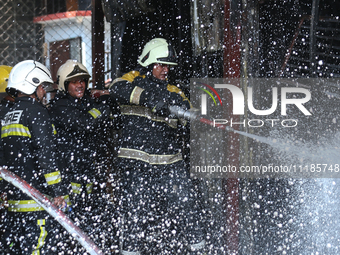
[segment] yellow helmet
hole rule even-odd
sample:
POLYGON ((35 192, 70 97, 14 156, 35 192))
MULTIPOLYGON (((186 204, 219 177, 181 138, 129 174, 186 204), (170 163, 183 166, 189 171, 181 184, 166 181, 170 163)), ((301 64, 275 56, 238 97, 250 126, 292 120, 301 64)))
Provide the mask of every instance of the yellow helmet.
POLYGON ((154 38, 146 44, 143 50, 141 55, 139 57, 137 62, 142 66, 145 67, 149 66, 151 64, 158 63, 172 65, 177 65, 177 55, 175 50, 172 45, 171 45, 163 38, 154 38))
POLYGON ((6 92, 5 90, 7 86, 8 82, 9 74, 13 67, 4 65, 0 65, 0 93, 4 93, 6 92))

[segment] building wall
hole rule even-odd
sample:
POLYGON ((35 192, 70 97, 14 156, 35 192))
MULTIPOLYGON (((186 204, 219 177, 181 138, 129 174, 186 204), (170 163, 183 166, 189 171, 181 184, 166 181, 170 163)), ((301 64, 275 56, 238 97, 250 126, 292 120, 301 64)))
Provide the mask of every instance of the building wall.
MULTIPOLYGON (((92 31, 91 16, 76 16, 78 17, 66 18, 56 18, 52 20, 47 22, 43 22, 45 36, 45 40, 46 48, 50 49, 53 42, 67 40, 81 37, 81 59, 77 59, 85 65, 90 73, 91 75, 92 69, 92 31)), ((108 70, 110 69, 110 55, 108 46, 110 46, 110 27, 105 21, 105 42, 107 55, 105 58, 105 69, 108 70)), ((46 63, 47 67, 51 67, 52 63, 50 57, 52 53, 51 50, 47 50, 46 63)), ((111 77, 106 77, 107 79, 111 77)))
MULTIPOLYGON (((24 60, 31 59, 38 61, 46 65, 50 68, 50 58, 51 52, 49 51, 51 42, 81 37, 81 60, 92 74, 92 42, 91 15, 84 17, 77 17, 72 19, 60 18, 55 19, 49 22, 37 22, 35 18, 47 15, 47 6, 43 6, 43 1, 35 0, 0 0, 0 48, 1 54, 0 61, 0 65, 8 65, 13 66, 19 62, 24 60)), ((106 79, 110 78, 110 73, 106 71, 111 69, 110 38, 110 25, 105 21, 105 72, 107 72, 106 79)), ((89 1, 82 1, 82 7, 84 4, 88 5, 89 1)))
POLYGON ((1 52, 0 65, 10 65, 12 66, 21 61, 27 59, 32 59, 43 62, 43 48, 44 36, 41 25, 32 23, 35 13, 38 15, 44 11, 38 6, 34 0, 0 0, 0 50, 1 52))

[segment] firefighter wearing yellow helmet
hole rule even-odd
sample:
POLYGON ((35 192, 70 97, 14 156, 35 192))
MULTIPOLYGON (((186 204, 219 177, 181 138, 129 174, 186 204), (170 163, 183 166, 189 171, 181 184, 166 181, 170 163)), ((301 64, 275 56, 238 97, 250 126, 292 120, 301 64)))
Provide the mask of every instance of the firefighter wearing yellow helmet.
POLYGON ((177 65, 177 55, 172 45, 168 43, 165 39, 161 38, 155 38, 147 43, 143 49, 142 53, 137 61, 141 66, 146 67, 150 65, 155 63, 171 65, 177 65))
POLYGON ((11 69, 12 71, 12 66, 0 65, 0 93, 6 93, 6 89, 8 81, 8 79, 11 69))
POLYGON ((146 44, 137 62, 139 64, 136 68, 113 81, 109 91, 112 100, 116 100, 121 108, 121 116, 123 128, 121 132, 121 143, 116 164, 121 174, 121 190, 123 195, 120 202, 123 221, 122 226, 122 237, 121 254, 127 254, 134 255, 156 253, 151 247, 148 238, 156 233, 160 248, 156 251, 160 254, 170 250, 172 245, 182 245, 176 253, 181 254, 204 253, 205 245, 205 237, 204 228, 199 217, 199 201, 195 199, 194 187, 187 170, 183 157, 183 144, 189 133, 186 123, 183 119, 170 115, 169 106, 175 105, 185 110, 190 109, 190 102, 183 92, 177 87, 168 83, 168 75, 171 70, 170 66, 177 65, 176 53, 172 45, 163 38, 154 38, 146 44), (172 234, 164 234, 170 229, 176 229, 172 234), (168 227, 164 222, 170 222, 168 227))
MULTIPOLYGON (((13 105, 14 99, 12 98, 8 95, 7 94, 5 90, 7 86, 9 74, 12 68, 11 66, 0 65, 0 98, 2 98, 0 108, 2 113, 7 112, 8 109, 13 105)), ((3 192, 0 190, 0 213, 2 213, 1 210, 5 209, 8 205, 7 198, 7 193, 3 192)), ((4 187, 4 182, 5 182, 0 176, 0 186, 4 187)), ((0 229, 4 229, 3 223, 1 219, 0 220, 0 229)))

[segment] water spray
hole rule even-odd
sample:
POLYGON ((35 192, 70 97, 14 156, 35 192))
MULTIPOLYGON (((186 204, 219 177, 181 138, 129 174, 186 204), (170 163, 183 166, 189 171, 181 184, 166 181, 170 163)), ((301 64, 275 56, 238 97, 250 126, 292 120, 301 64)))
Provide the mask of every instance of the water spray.
POLYGON ((49 199, 18 176, 4 168, 0 167, 0 176, 5 180, 13 185, 18 188, 33 199, 42 207, 69 232, 71 236, 75 238, 91 255, 102 255, 103 253, 96 245, 79 227, 75 225, 71 219, 60 210, 56 205, 52 204, 49 199))
POLYGON ((236 130, 229 126, 222 124, 214 123, 214 121, 208 119, 201 116, 199 110, 194 108, 187 110, 184 109, 179 106, 169 106, 169 109, 172 115, 176 116, 176 117, 191 121, 198 121, 200 122, 216 128, 230 132, 233 132, 253 139, 267 144, 272 145, 273 141, 272 140, 267 138, 268 137, 263 137, 236 130))

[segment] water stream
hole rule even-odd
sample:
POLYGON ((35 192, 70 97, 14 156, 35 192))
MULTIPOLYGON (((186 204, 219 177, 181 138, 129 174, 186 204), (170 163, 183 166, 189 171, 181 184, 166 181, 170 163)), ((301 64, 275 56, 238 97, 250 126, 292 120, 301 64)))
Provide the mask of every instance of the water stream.
MULTIPOLYGON (((281 162, 285 164, 303 165, 309 167, 319 165, 322 169, 325 167, 332 168, 333 178, 313 178, 315 172, 307 178, 304 176, 297 176, 283 180, 272 180, 280 189, 282 194, 270 195, 266 196, 263 192, 256 187, 251 191, 256 198, 251 202, 259 213, 253 220, 262 223, 263 230, 260 242, 273 244, 272 245, 262 249, 269 254, 340 254, 340 219, 338 215, 340 208, 340 171, 333 172, 339 167, 340 161, 340 132, 335 134, 332 138, 322 139, 317 142, 308 142, 300 140, 296 140, 293 136, 286 135, 282 135, 278 132, 272 132, 269 137, 263 137, 236 130, 232 130, 236 133, 253 139, 259 142, 267 144, 273 149, 275 157, 281 162), (276 206, 270 207, 268 203, 273 199, 276 206), (266 233, 272 233, 269 238, 266 233), (279 200, 285 201, 282 205, 279 200)), ((266 190, 266 192, 273 192, 273 188, 266 190)), ((325 177, 330 176, 326 174, 325 177)))

